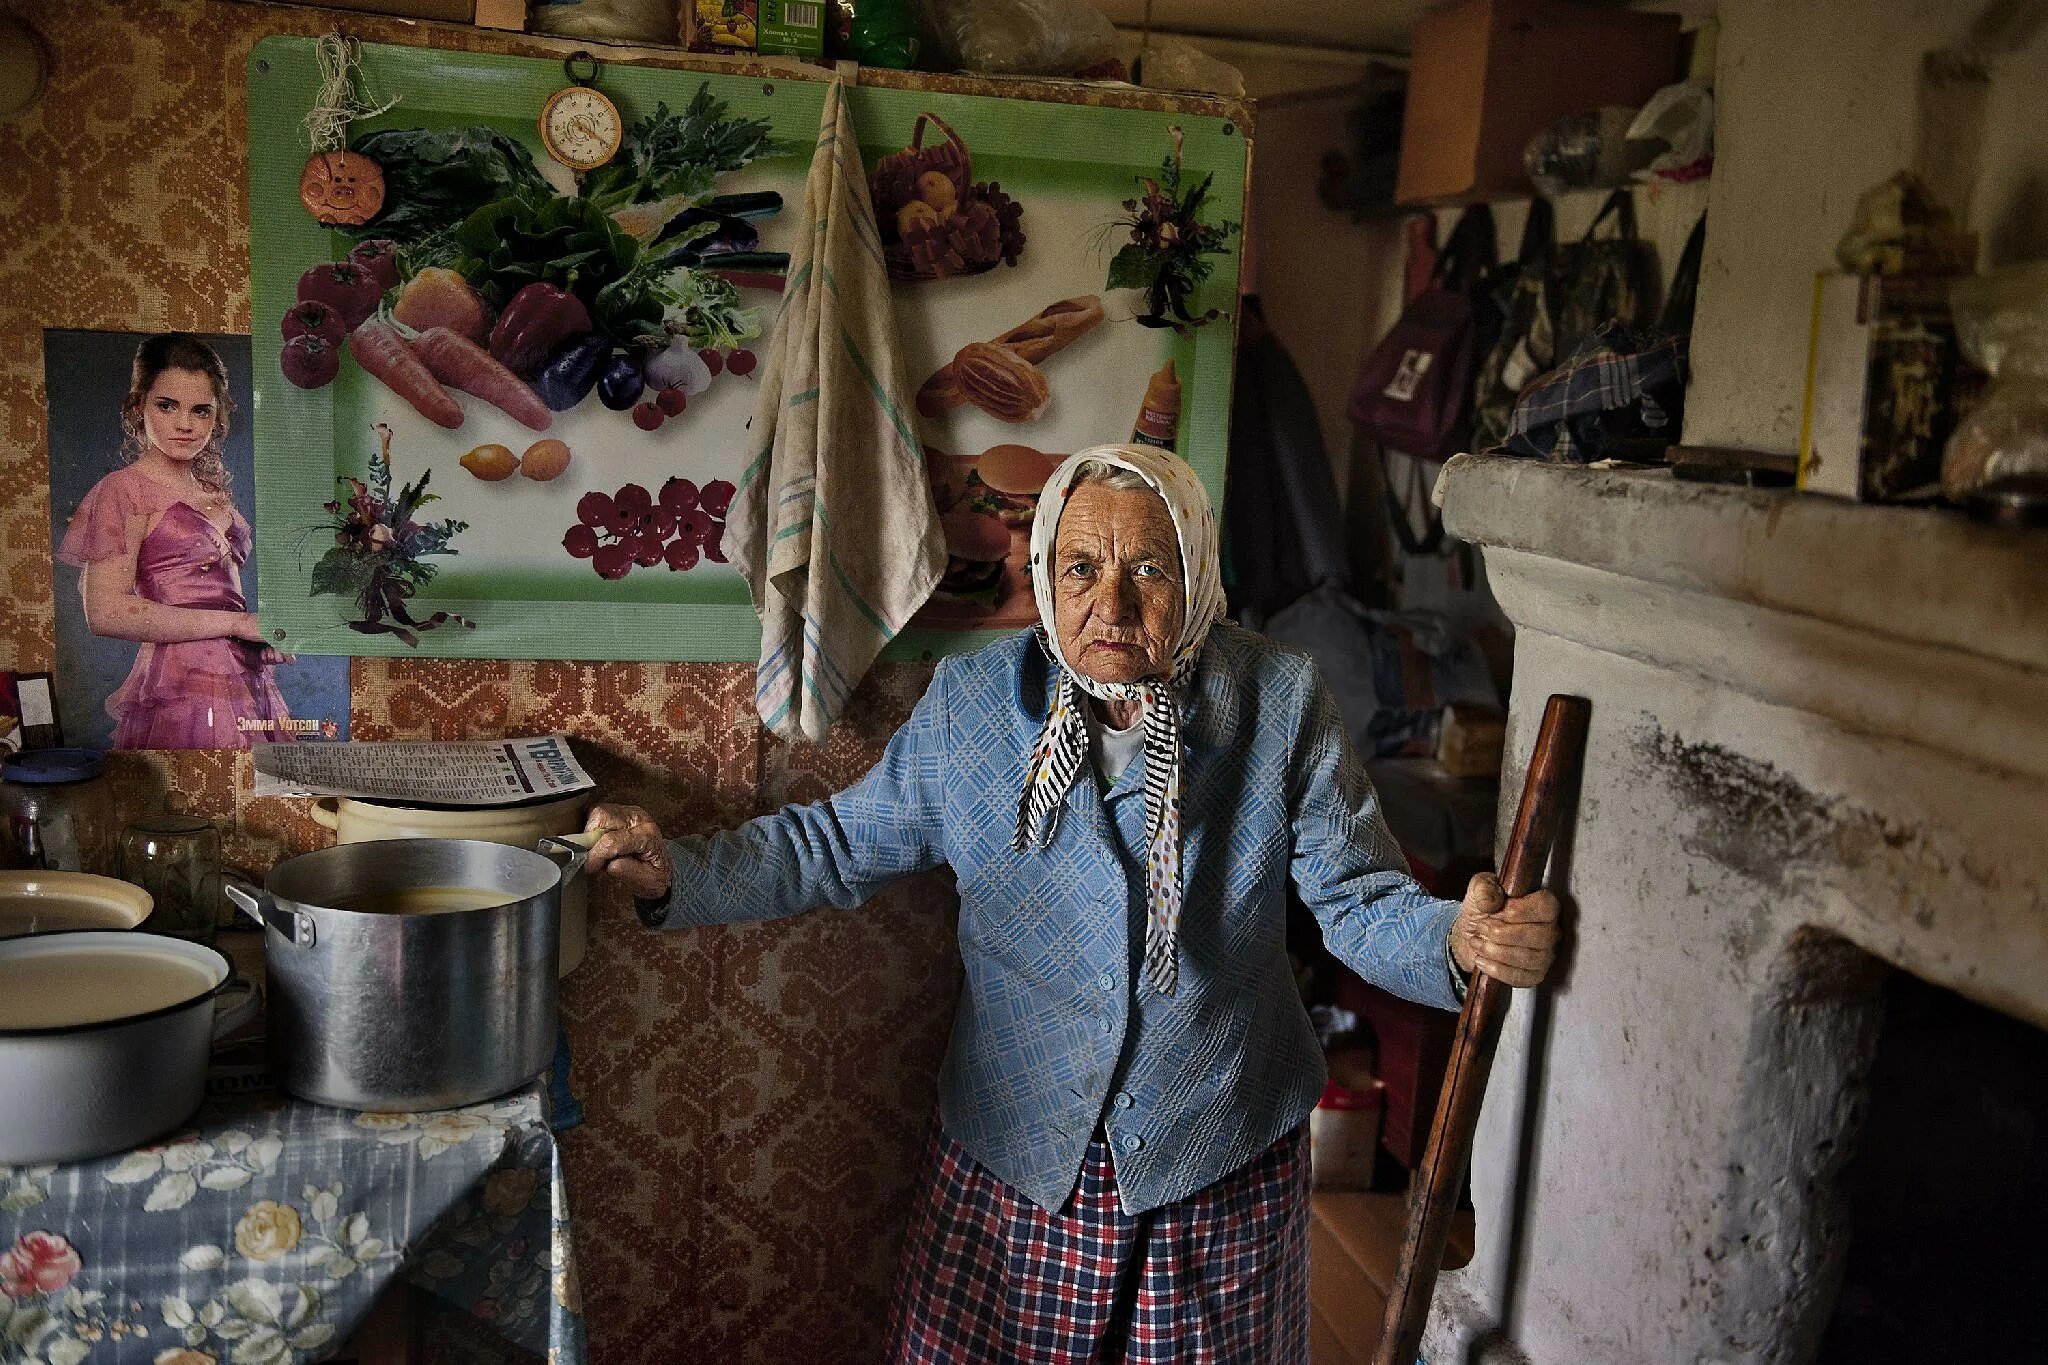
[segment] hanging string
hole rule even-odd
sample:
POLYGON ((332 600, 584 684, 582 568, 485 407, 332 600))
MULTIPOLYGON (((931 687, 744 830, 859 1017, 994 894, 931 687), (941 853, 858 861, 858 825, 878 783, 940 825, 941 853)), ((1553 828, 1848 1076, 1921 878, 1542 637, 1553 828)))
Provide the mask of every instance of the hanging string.
POLYGON ((316 44, 316 57, 321 73, 321 87, 314 106, 302 123, 314 153, 344 149, 347 125, 353 120, 373 118, 398 104, 396 96, 376 106, 364 104, 357 92, 361 71, 357 43, 335 31, 319 37, 316 44))

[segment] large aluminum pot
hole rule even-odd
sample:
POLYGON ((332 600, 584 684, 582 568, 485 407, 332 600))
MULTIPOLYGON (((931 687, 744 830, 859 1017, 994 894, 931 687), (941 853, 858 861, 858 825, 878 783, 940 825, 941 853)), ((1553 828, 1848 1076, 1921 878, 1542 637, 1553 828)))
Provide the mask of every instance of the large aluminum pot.
POLYGON ((320 1103, 357 1110, 414 1111, 455 1107, 500 1095, 534 1078, 555 1054, 560 893, 564 881, 580 872, 585 848, 560 840, 545 840, 555 856, 478 840, 402 839, 338 845, 282 861, 269 872, 260 900, 230 885, 229 898, 265 926, 272 1064, 282 1086, 291 1093, 320 1103), (504 899, 480 908, 404 914, 350 908, 428 889, 459 889, 504 899))
POLYGON ((0 991, 0 1114, 0 1166, 87 1160, 132 1147, 172 1130, 192 1115, 203 1098, 211 1041, 254 1014, 254 990, 246 981, 229 985, 230 963, 214 949, 186 941, 122 930, 73 930, 0 939, 0 979, 20 978, 0 991))
MULTIPOLYGON (((544 837, 568 835, 583 829, 583 814, 594 793, 585 791, 508 806, 486 807, 452 807, 351 798, 326 797, 312 803, 311 818, 334 832, 337 844, 402 838, 475 839, 533 849, 544 837)), ((563 889, 561 905, 561 936, 558 974, 565 976, 583 960, 588 944, 587 890, 581 879, 572 879, 563 889)))

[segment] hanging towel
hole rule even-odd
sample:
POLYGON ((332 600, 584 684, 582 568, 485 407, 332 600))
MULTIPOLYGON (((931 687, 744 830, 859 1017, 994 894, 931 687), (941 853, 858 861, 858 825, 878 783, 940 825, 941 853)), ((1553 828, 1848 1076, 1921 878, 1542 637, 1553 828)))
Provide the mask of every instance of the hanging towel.
POLYGON ((842 79, 828 86, 817 145, 806 183, 803 234, 794 247, 781 315, 770 344, 750 436, 755 457, 744 474, 729 519, 729 555, 749 585, 763 627, 755 704, 764 724, 779 736, 820 742, 871 662, 927 598, 945 568, 946 551, 901 368, 886 269, 842 79))

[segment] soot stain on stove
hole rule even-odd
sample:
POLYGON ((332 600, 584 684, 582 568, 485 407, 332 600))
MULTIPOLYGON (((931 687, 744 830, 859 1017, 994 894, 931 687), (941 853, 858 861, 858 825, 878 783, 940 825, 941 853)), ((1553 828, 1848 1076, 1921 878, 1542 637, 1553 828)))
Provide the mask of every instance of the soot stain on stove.
POLYGON ((1852 803, 1816 794, 1771 764, 1712 743, 1691 743, 1654 725, 1638 733, 1635 747, 1674 788, 1685 806, 1697 813, 1698 825, 1685 847, 1773 888, 1782 891, 1819 863, 1858 865, 1887 851, 1898 854, 1919 841, 1915 833, 1852 803))

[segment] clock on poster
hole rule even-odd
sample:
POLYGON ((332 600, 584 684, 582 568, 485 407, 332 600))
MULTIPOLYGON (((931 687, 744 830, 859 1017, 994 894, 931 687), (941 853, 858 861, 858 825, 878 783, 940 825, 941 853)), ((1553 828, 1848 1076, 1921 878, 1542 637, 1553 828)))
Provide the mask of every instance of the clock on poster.
POLYGON ((588 85, 576 84, 557 91, 546 103, 539 120, 539 133, 546 151, 554 159, 580 175, 612 161, 622 144, 623 126, 619 110, 605 94, 588 85))

